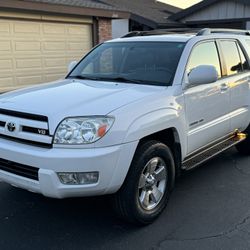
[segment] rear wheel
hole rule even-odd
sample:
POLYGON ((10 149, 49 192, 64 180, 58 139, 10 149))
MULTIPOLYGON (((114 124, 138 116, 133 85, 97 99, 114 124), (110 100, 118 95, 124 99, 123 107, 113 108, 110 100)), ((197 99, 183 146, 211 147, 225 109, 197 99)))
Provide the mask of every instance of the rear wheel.
POLYGON ((165 145, 157 141, 149 141, 140 145, 136 152, 132 163, 124 184, 115 196, 115 203, 117 212, 125 219, 133 223, 143 225, 150 224, 158 217, 165 207, 174 184, 175 174, 174 160, 170 149, 165 145))

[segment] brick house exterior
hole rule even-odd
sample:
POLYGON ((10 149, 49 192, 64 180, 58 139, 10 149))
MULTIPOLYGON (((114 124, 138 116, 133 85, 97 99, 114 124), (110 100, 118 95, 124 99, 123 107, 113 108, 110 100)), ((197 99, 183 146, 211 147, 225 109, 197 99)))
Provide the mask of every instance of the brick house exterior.
POLYGON ((112 39, 112 26, 111 19, 105 18, 100 18, 98 21, 98 42, 101 43, 108 40, 112 39))

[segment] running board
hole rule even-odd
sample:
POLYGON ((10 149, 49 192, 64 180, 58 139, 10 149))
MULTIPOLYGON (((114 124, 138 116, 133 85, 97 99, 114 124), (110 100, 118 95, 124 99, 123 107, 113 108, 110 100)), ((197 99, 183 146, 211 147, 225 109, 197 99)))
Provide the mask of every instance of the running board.
POLYGON ((246 139, 246 134, 242 133, 237 133, 215 144, 210 147, 189 156, 182 162, 182 169, 186 170, 190 170, 198 166, 212 158, 216 156, 222 152, 243 141, 246 139))

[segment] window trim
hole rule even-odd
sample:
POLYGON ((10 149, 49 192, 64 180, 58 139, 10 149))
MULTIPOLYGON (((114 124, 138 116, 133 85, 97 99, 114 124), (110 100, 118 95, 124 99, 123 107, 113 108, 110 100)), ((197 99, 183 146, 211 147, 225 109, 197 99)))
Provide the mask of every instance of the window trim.
POLYGON ((237 44, 238 52, 239 52, 242 65, 242 72, 249 72, 250 70, 250 65, 247 57, 244 50, 243 49, 242 43, 241 45, 238 41, 237 44), (248 69, 244 69, 243 63, 242 59, 244 58, 241 58, 241 54, 240 51, 241 51, 248 65, 248 69))
POLYGON ((248 59, 247 55, 246 57, 246 51, 242 48, 244 48, 241 43, 238 39, 228 38, 221 38, 216 40, 219 46, 221 61, 222 59, 223 69, 224 69, 223 76, 221 79, 225 79, 238 76, 239 75, 246 74, 244 73, 249 73, 250 69, 250 65, 248 59), (241 62, 242 64, 242 60, 240 55, 239 48, 240 48, 248 63, 249 67, 249 69, 244 71, 242 67, 242 71, 238 73, 232 75, 228 75, 226 62, 223 51, 222 46, 222 41, 225 41, 234 42, 236 45, 238 53, 241 62))
MULTIPOLYGON (((190 59, 195 48, 200 45, 205 43, 209 43, 213 42, 214 43, 216 48, 219 61, 221 73, 221 77, 217 80, 219 80, 223 79, 223 68, 224 66, 221 57, 219 45, 217 42, 217 39, 206 39, 208 40, 204 40, 200 41, 193 45, 193 46, 190 53, 189 54, 188 59, 185 65, 183 80, 183 84, 181 84, 185 86, 185 88, 191 88, 195 86, 187 86, 187 82, 185 82, 186 72, 187 74, 187 68, 190 62, 190 59)), ((198 86, 200 86, 199 84, 198 86)))

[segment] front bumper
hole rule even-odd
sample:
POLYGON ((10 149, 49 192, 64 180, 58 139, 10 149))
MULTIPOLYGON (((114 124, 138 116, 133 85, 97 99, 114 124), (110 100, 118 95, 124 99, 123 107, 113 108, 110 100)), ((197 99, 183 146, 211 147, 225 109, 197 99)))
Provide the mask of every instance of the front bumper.
POLYGON ((0 144, 0 158, 22 164, 39 168, 38 174, 39 178, 39 181, 34 180, 4 171, 0 170, 0 181, 8 183, 14 186, 19 187, 34 192, 42 194, 48 197, 58 198, 75 197, 102 195, 116 192, 122 184, 125 178, 132 160, 138 142, 134 142, 102 148, 82 149, 71 148, 73 149, 58 148, 46 149, 22 144, 1 139, 0 144), (97 170, 99 173, 99 179, 98 183, 86 185, 65 185, 61 183, 57 175, 57 172, 92 172, 97 170))

